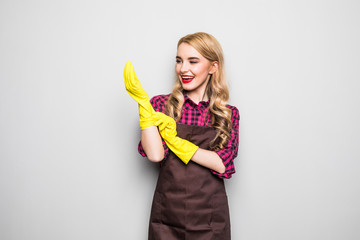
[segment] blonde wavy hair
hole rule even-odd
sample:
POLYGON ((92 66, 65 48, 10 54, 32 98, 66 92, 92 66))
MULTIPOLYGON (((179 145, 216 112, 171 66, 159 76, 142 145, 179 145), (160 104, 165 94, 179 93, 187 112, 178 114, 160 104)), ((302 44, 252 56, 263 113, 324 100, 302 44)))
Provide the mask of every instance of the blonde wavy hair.
MULTIPOLYGON (((216 136, 211 143, 211 147, 216 150, 224 148, 230 139, 231 121, 231 110, 225 106, 229 98, 229 92, 225 77, 224 66, 224 58, 222 49, 220 43, 210 34, 202 32, 197 32, 197 33, 186 35, 179 40, 177 46, 178 47, 183 43, 187 43, 195 49, 205 58, 209 61, 218 63, 218 69, 210 78, 207 84, 205 92, 209 100, 209 108, 211 119, 211 125, 216 128, 217 132, 216 136)), ((171 95, 170 95, 166 105, 165 112, 168 115, 178 121, 180 119, 184 102, 184 91, 180 80, 177 76, 177 79, 171 95)))

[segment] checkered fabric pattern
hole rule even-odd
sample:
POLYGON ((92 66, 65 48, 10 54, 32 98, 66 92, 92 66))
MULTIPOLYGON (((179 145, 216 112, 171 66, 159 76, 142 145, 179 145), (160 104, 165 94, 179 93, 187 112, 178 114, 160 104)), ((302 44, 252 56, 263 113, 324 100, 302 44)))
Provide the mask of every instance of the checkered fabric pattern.
MULTIPOLYGON (((217 151, 215 151, 220 157, 223 161, 226 171, 222 174, 215 171, 211 170, 212 173, 216 175, 220 178, 230 178, 233 173, 235 173, 234 160, 237 155, 238 151, 239 137, 239 121, 240 117, 238 109, 236 107, 227 104, 227 107, 232 110, 232 122, 231 137, 228 143, 225 148, 217 151)), ((185 95, 181 118, 178 122, 180 124, 194 125, 201 126, 211 126, 211 121, 210 114, 208 110, 209 102, 202 101, 197 104, 193 102, 190 98, 185 95)), ((155 111, 160 112, 164 112, 166 103, 170 95, 170 94, 166 95, 160 95, 153 97, 150 101, 155 111)), ((146 155, 144 151, 140 141, 138 146, 138 150, 141 155, 145 157, 146 155)), ((166 159, 170 151, 163 140, 165 155, 164 159, 166 159)))

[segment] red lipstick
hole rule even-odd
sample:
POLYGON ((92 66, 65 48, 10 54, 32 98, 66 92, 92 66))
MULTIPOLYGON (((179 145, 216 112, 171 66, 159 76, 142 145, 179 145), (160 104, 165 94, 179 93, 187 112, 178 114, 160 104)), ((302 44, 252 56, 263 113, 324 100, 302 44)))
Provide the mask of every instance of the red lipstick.
POLYGON ((194 78, 194 76, 188 75, 181 75, 182 82, 185 83, 190 83, 194 78))

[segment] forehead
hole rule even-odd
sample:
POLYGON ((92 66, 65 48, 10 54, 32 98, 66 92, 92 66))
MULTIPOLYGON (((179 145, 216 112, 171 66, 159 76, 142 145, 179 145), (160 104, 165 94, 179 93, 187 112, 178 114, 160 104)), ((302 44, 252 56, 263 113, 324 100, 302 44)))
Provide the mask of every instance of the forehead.
POLYGON ((190 45, 186 43, 181 43, 178 48, 177 51, 177 56, 182 58, 184 59, 188 58, 193 57, 203 58, 203 56, 194 48, 190 45))

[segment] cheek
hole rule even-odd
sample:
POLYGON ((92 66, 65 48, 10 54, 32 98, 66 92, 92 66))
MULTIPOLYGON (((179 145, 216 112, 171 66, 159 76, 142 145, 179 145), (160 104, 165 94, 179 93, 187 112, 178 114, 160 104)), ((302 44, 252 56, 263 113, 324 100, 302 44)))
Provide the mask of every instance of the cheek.
POLYGON ((201 66, 197 67, 195 70, 194 68, 194 73, 195 71, 197 75, 208 75, 208 67, 206 66, 201 66))
POLYGON ((180 71, 181 67, 177 65, 175 67, 175 72, 178 74, 180 74, 180 71))

